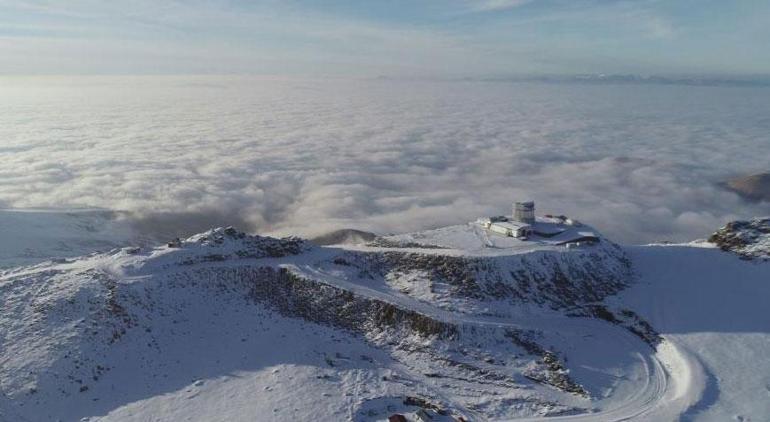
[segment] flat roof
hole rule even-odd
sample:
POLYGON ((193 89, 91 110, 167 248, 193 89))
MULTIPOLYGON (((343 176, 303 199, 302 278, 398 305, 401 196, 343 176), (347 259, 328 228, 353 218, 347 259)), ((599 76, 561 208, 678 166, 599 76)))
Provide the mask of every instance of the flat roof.
POLYGON ((527 228, 531 228, 532 226, 531 224, 518 221, 508 220, 510 221, 498 222, 493 222, 492 225, 517 230, 515 229, 527 228))

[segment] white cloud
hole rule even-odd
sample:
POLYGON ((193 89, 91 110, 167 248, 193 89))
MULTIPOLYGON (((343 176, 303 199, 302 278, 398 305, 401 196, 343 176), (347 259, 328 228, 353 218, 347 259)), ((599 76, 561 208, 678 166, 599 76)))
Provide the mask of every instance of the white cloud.
POLYGON ((396 232, 464 222, 479 215, 507 211, 514 198, 534 198, 542 212, 566 213, 588 222, 621 241, 685 240, 703 236, 726 220, 768 213, 766 205, 746 203, 713 183, 729 175, 770 168, 770 156, 758 153, 769 129, 770 104, 763 93, 739 88, 556 85, 532 84, 334 80, 238 77, 168 77, 0 78, 0 159, 0 204, 16 207, 90 206, 132 211, 142 228, 169 234, 231 223, 259 232, 317 234, 333 228, 353 227, 383 232, 396 232))

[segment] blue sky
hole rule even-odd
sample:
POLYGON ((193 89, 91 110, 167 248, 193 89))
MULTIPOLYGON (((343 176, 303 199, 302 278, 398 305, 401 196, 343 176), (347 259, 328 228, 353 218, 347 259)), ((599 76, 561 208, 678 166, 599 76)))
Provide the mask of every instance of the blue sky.
POLYGON ((770 3, 766 0, 499 0, 407 1, 403 0, 349 1, 138 0, 127 2, 88 0, 0 0, 0 74, 56 74, 235 73, 370 76, 384 75, 425 77, 494 76, 532 74, 621 73, 657 74, 770 74, 770 3))

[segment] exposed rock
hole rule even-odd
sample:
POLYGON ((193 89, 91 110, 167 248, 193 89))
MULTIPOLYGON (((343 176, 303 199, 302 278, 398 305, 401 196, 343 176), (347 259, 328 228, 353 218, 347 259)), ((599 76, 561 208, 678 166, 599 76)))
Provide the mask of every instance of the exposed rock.
MULTIPOLYGON (((195 277, 203 277, 217 280, 227 284, 241 284, 247 287, 252 298, 273 307, 284 315, 301 318, 317 323, 326 324, 360 333, 368 333, 380 331, 384 329, 404 329, 408 333, 416 333, 421 336, 446 339, 457 338, 458 328, 454 325, 436 320, 414 311, 402 309, 389 303, 355 295, 348 291, 326 284, 300 277, 283 268, 263 267, 210 268, 205 267, 195 271, 195 277)), ((186 277, 183 273, 177 277, 186 277)))
POLYGON ((484 329, 482 333, 477 327, 466 327, 438 320, 415 311, 401 308, 390 303, 363 296, 314 280, 298 276, 283 268, 263 267, 203 267, 191 273, 176 274, 177 279, 201 279, 214 280, 223 286, 242 285, 254 300, 267 304, 286 316, 297 317, 313 322, 353 331, 377 343, 387 338, 387 343, 402 342, 399 347, 413 354, 426 354, 433 361, 451 369, 455 375, 425 374, 429 377, 458 379, 484 384, 490 383, 513 388, 515 384, 509 375, 445 357, 438 350, 452 344, 462 345, 465 332, 471 339, 477 336, 508 338, 525 352, 538 358, 537 362, 526 375, 530 380, 551 386, 566 392, 587 396, 587 391, 569 377, 569 373, 555 352, 546 349, 535 341, 536 333, 512 330, 484 329), (414 346, 409 338, 416 334, 422 338, 437 341, 445 346, 414 346))
POLYGON ((185 240, 176 240, 173 245, 169 242, 169 246, 181 249, 178 253, 181 263, 188 265, 206 262, 214 262, 238 259, 259 258, 275 258, 298 254, 312 247, 307 241, 297 237, 276 238, 264 236, 250 235, 238 231, 231 227, 227 228, 217 228, 191 237, 185 240))
POLYGON ((745 259, 761 258, 766 259, 770 259, 770 217, 756 218, 746 221, 735 221, 729 223, 710 236, 708 240, 718 246, 723 250, 735 253, 745 259))
POLYGON ((646 321, 640 317, 633 311, 626 309, 615 311, 609 309, 604 305, 591 304, 581 306, 568 312, 567 316, 598 318, 623 327, 641 339, 654 348, 663 340, 660 334, 646 321))
POLYGON ((409 406, 414 406, 435 411, 438 415, 447 415, 447 411, 440 405, 434 403, 427 399, 420 397, 410 396, 406 396, 402 404, 409 406))
POLYGON ((454 297, 471 299, 475 298, 508 299, 516 302, 543 304, 555 309, 566 308, 582 304, 600 301, 607 296, 618 292, 628 285, 631 278, 631 265, 624 252, 618 247, 612 245, 605 248, 587 251, 579 254, 566 254, 555 252, 535 252, 518 256, 494 257, 462 257, 446 255, 397 251, 375 252, 347 252, 334 260, 335 264, 359 269, 359 276, 366 278, 413 275, 430 283, 442 282, 450 286, 449 293, 454 297))
POLYGON ((562 362, 554 352, 546 349, 532 339, 533 333, 520 330, 507 330, 505 334, 513 343, 522 348, 533 355, 540 356, 546 370, 537 372, 533 371, 525 374, 527 378, 536 382, 552 386, 568 392, 584 396, 589 396, 588 392, 582 385, 578 384, 569 376, 569 372, 564 366, 562 362))
POLYGON ((382 237, 377 237, 367 244, 367 246, 385 248, 417 249, 445 249, 445 247, 438 245, 429 244, 407 241, 397 241, 382 237))

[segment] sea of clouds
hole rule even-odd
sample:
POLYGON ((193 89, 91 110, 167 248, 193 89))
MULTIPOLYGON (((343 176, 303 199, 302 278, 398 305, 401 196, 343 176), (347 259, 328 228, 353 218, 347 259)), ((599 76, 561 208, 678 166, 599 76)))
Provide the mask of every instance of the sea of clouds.
POLYGON ((728 177, 770 170, 770 88, 559 84, 461 81, 319 80, 260 77, 94 76, 86 77, 0 77, 0 207, 96 207, 129 212, 131 223, 143 231, 168 235, 196 232, 211 226, 232 224, 253 232, 312 236, 338 228, 358 228, 382 233, 401 232, 466 222, 482 215, 506 213, 515 199, 535 199, 540 213, 566 214, 587 222, 617 240, 628 243, 701 239, 728 220, 770 214, 769 204, 747 202, 718 185, 728 177))

